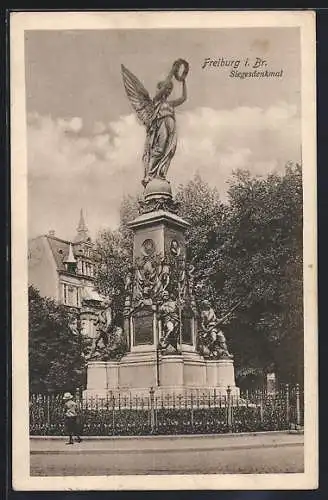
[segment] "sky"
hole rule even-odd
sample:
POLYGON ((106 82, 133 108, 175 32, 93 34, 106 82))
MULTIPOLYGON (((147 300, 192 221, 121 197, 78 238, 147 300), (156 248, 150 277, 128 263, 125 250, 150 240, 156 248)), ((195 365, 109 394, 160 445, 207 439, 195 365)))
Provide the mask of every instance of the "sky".
MULTIPOLYGON (((189 61, 190 69, 187 78, 187 101, 177 109, 178 148, 167 175, 174 192, 179 184, 185 184, 197 173, 218 189, 224 200, 228 181, 235 169, 246 168, 254 174, 265 175, 271 172, 282 172, 287 161, 301 162, 300 79, 300 41, 298 28, 235 28, 231 29, 141 30, 27 31, 25 35, 25 51, 28 169, 28 204, 29 238, 55 230, 57 236, 67 239, 74 238, 81 207, 92 237, 100 230, 109 227, 114 228, 118 223, 120 203, 124 195, 140 193, 143 171, 141 159, 146 132, 136 118, 124 91, 120 69, 122 63, 139 78, 152 96, 158 82, 168 74, 174 60, 181 57, 189 61), (266 59, 270 71, 284 71, 281 79, 242 79, 229 77, 231 68, 202 67, 205 58, 232 60, 266 59)), ((175 96, 181 92, 181 84, 175 82, 175 96)))

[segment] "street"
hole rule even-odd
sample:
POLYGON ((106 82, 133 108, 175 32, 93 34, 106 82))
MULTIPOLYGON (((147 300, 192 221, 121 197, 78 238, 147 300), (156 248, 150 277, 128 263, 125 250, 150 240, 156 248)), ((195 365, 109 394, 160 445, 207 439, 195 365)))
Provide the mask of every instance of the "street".
POLYGON ((32 476, 83 476, 133 474, 209 474, 232 473, 264 473, 303 472, 304 462, 304 436, 300 434, 290 434, 282 432, 252 435, 178 436, 161 436, 141 438, 125 438, 85 439, 82 443, 69 446, 65 444, 66 439, 31 438, 31 460, 30 467, 32 476))

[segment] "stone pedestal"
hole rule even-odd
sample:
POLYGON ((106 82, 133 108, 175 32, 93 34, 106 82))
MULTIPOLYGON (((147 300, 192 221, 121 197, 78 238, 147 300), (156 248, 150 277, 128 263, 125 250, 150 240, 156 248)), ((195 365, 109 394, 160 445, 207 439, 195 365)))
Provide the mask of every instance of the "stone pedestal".
POLYGON ((162 358, 160 362, 159 371, 160 378, 159 382, 161 387, 172 388, 173 391, 175 387, 180 387, 184 386, 184 362, 182 356, 167 355, 162 358))
POLYGON ((105 397, 108 393, 108 391, 115 390, 119 389, 119 362, 113 361, 94 361, 88 363, 87 370, 87 387, 86 396, 96 396, 105 397))
POLYGON ((199 354, 185 351, 180 355, 173 355, 159 356, 154 349, 149 351, 128 353, 118 362, 91 362, 88 366, 88 379, 86 396, 97 396, 104 397, 110 393, 119 393, 127 395, 149 396, 149 391, 152 386, 156 393, 171 394, 169 393, 200 394, 214 393, 226 396, 228 387, 230 387, 232 396, 239 396, 239 389, 235 386, 235 381, 233 360, 205 360, 199 354))
POLYGON ((239 390, 236 386, 235 381, 234 364, 232 359, 224 359, 220 360, 206 360, 206 383, 208 386, 217 388, 218 392, 226 393, 227 388, 230 387, 233 395, 239 395, 239 390))
POLYGON ((198 316, 193 290, 194 282, 192 267, 187 262, 185 231, 190 225, 175 213, 175 207, 169 182, 163 179, 154 179, 147 184, 144 195, 144 202, 140 206, 143 213, 129 224, 134 233, 133 258, 133 268, 126 282, 126 292, 124 312, 124 330, 129 350, 119 362, 90 362, 88 368, 87 395, 104 395, 106 392, 149 396, 151 386, 158 393, 188 393, 192 394, 221 392, 225 394, 229 385, 233 395, 239 394, 235 384, 233 360, 210 361, 196 352, 198 316))
POLYGON ((184 355, 184 367, 183 371, 184 377, 184 384, 188 387, 205 387, 207 383, 206 378, 205 361, 201 356, 196 353, 186 352, 184 355))
MULTIPOLYGON (((133 289, 126 301, 125 314, 125 326, 131 352, 137 352, 147 347, 156 349, 159 343, 162 332, 162 327, 158 311, 159 305, 165 293, 173 295, 176 302, 179 300, 176 282, 173 286, 174 279, 178 278, 174 275, 175 265, 179 272, 185 281, 186 246, 184 232, 188 228, 189 224, 177 215, 164 210, 154 210, 150 212, 142 214, 129 224, 134 233, 133 260, 135 269, 133 289)), ((191 347, 195 349, 195 323, 192 313, 192 300, 188 300, 188 308, 181 310, 181 317, 182 329, 180 342, 185 338, 191 347)), ((157 189, 168 187, 161 184, 157 189)))
POLYGON ((107 389, 107 362, 99 361, 89 362, 87 369, 87 389, 91 391, 95 391, 99 390, 102 391, 107 389))
POLYGON ((132 352, 123 357, 119 366, 119 387, 125 390, 143 389, 157 386, 157 370, 156 353, 155 349, 144 352, 132 352))
POLYGON ((112 361, 108 361, 110 362, 106 362, 107 368, 106 372, 107 374, 107 389, 110 388, 118 388, 119 386, 119 372, 120 366, 118 362, 112 361))

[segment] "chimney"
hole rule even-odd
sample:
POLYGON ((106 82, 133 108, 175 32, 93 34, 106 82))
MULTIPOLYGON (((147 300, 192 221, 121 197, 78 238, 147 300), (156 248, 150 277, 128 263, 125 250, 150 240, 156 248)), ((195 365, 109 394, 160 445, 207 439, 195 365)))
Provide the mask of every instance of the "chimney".
POLYGON ((53 230, 49 230, 48 235, 51 237, 55 237, 55 231, 53 230))

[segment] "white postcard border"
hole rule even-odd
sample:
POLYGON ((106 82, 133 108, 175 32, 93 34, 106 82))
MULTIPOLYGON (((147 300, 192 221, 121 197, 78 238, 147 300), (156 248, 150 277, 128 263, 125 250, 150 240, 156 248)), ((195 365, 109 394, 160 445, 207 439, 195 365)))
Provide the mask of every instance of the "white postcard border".
POLYGON ((80 490, 206 490, 315 489, 318 485, 318 387, 317 272, 316 128, 315 13, 311 11, 217 12, 199 12, 158 12, 17 12, 10 15, 11 134, 11 142, 12 290, 12 422, 13 486, 15 490, 51 491, 80 490), (32 477, 29 472, 28 393, 28 359, 27 242, 27 167, 24 34, 26 30, 66 30, 187 28, 298 27, 301 31, 302 87, 302 150, 304 205, 304 289, 305 411, 304 451, 305 471, 301 474, 271 474, 173 475, 58 477, 32 477))

